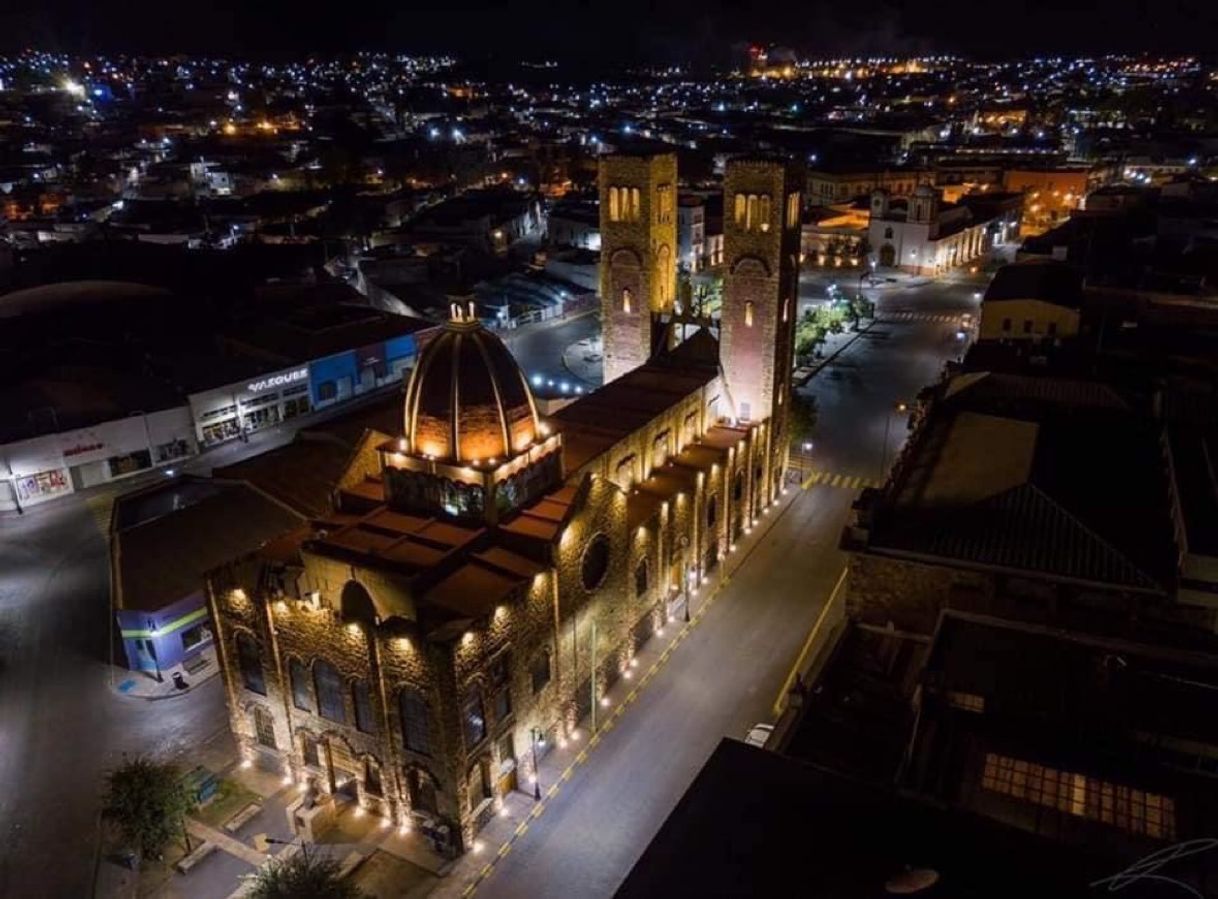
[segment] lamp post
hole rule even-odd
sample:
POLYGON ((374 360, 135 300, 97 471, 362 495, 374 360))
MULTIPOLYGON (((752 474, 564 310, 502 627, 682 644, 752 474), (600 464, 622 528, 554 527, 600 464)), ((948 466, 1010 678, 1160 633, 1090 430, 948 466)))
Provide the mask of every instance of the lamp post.
POLYGON ((541 800, 540 779, 537 755, 537 748, 539 744, 544 748, 544 734, 540 728, 531 726, 530 731, 533 775, 534 791, 534 797, 535 801, 541 800))
POLYGON ((908 405, 904 401, 900 401, 886 414, 885 419, 884 437, 882 449, 880 476, 882 481, 886 475, 887 454, 889 442, 890 427, 892 419, 895 415, 906 413, 908 410, 908 405))

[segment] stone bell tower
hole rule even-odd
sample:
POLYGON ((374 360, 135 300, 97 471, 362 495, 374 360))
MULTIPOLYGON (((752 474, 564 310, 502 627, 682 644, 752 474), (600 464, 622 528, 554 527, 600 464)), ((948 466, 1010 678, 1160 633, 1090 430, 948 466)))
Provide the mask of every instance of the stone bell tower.
POLYGON ((724 185, 724 242, 725 276, 720 342, 720 353, 730 414, 742 422, 765 425, 766 452, 771 453, 766 490, 771 494, 778 488, 785 465, 788 439, 787 422, 797 314, 802 173, 796 164, 780 159, 742 158, 728 161, 724 185))
POLYGON ((601 249, 600 290, 604 339, 604 379, 606 383, 643 364, 651 355, 661 331, 659 316, 672 312, 676 295, 677 201, 676 155, 672 153, 619 153, 601 157, 599 171, 601 249))

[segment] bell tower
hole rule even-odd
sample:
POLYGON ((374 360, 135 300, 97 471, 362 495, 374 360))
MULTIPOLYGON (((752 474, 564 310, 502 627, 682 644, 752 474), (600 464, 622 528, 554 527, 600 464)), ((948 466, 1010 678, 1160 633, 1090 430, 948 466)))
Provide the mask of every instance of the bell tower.
POLYGON ((789 438, 786 425, 794 350, 799 268, 802 173, 796 164, 780 159, 741 158, 727 162, 724 185, 724 241, 725 279, 720 331, 720 355, 731 415, 743 422, 758 423, 765 428, 765 451, 771 455, 766 491, 771 497, 781 483, 789 438))
POLYGON ((600 227, 601 241, 600 290, 604 339, 604 379, 606 384, 649 360, 661 330, 659 316, 672 312, 676 293, 677 205, 677 161, 674 153, 618 153, 602 157, 599 164, 600 227))

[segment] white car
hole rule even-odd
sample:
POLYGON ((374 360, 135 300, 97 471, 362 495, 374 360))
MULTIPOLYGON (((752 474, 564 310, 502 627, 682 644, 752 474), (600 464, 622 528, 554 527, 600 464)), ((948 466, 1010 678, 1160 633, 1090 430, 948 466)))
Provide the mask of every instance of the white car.
POLYGON ((774 729, 773 725, 763 723, 759 723, 752 727, 745 738, 745 744, 760 748, 764 748, 766 744, 772 735, 774 729))

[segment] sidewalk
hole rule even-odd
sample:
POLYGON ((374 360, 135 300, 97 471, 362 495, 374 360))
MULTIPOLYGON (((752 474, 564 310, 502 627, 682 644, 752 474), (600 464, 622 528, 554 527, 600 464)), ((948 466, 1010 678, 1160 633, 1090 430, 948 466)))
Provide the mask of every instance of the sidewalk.
POLYGON ((879 319, 873 318, 857 330, 846 330, 838 334, 827 334, 822 349, 822 357, 816 360, 813 365, 796 369, 795 376, 793 380, 796 388, 803 387, 823 369, 874 326, 879 319))
POLYGON ((199 652, 197 659, 206 661, 204 665, 198 667, 192 661, 193 673, 180 664, 163 670, 160 682, 148 672, 136 671, 112 665, 108 682, 112 690, 121 695, 152 701, 171 698, 188 694, 220 673, 213 646, 199 652), (175 683, 175 675, 180 675, 186 686, 180 689, 175 683))
MULTIPOLYGON (((765 509, 749 535, 743 537, 724 559, 717 572, 705 578, 690 602, 691 621, 686 623, 679 612, 641 648, 621 678, 606 691, 597 712, 598 728, 593 732, 589 718, 582 721, 570 740, 561 740, 538 760, 541 800, 535 800, 530 793, 516 791, 506 796, 497 814, 480 831, 471 850, 454 862, 451 870, 430 895, 439 899, 468 899, 491 874, 496 863, 511 852, 514 844, 526 835, 533 822, 544 814, 549 804, 561 793, 577 766, 586 763, 606 733, 612 729, 654 677, 662 670, 674 651, 700 621, 739 568, 746 562, 752 549, 765 539, 769 530, 801 492, 788 486, 773 505, 765 509)), ((521 785, 531 791, 531 783, 521 785)))

